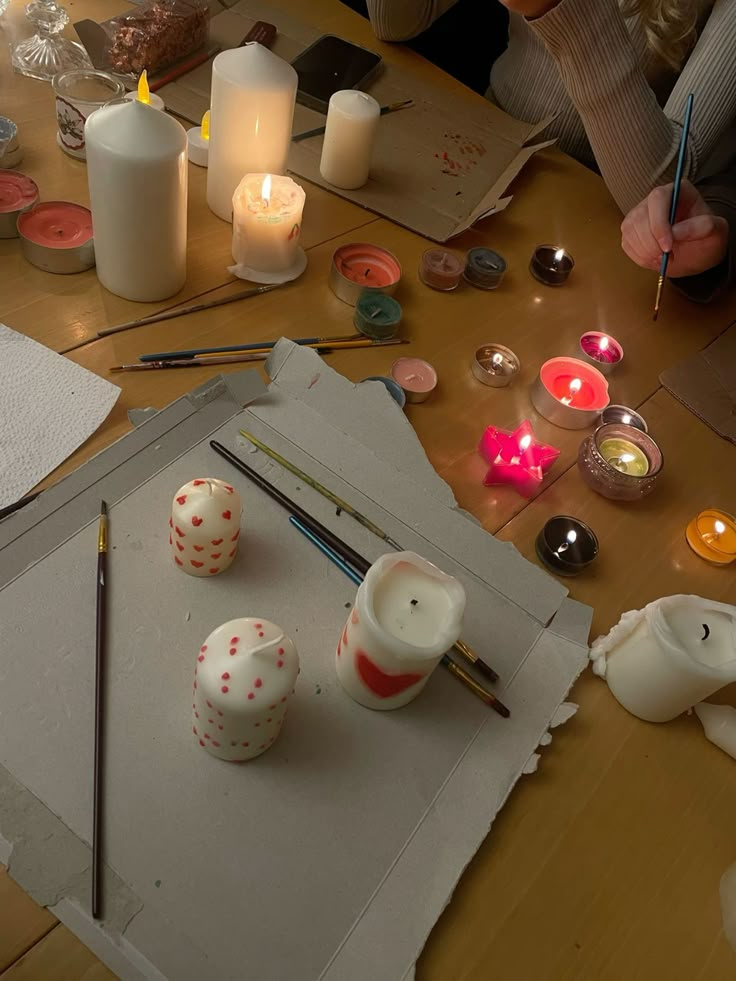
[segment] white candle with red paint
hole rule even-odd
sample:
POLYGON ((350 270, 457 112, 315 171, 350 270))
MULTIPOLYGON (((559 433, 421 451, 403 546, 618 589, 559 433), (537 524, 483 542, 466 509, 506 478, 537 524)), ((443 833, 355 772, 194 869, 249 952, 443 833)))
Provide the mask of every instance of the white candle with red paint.
POLYGON ((383 710, 398 708, 413 700, 421 691, 443 656, 459 638, 465 606, 465 593, 461 583, 415 553, 399 552, 384 555, 371 566, 358 590, 355 603, 338 643, 336 654, 337 676, 346 692, 356 701, 369 708, 383 710))
POLYGON ((224 571, 231 565, 238 548, 242 510, 242 503, 239 495, 231 485, 214 478, 196 478, 181 487, 174 496, 169 524, 169 544, 173 560, 177 567, 191 576, 202 577, 214 576, 224 571))

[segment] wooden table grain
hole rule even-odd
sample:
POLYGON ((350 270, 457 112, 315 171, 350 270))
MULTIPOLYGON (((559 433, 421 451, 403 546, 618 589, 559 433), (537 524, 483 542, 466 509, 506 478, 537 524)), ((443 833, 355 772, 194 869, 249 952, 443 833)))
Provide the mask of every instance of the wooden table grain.
MULTIPOLYGON (((571 512, 592 524, 602 544, 598 561, 584 576, 567 582, 572 596, 595 607, 593 636, 608 629, 624 611, 669 593, 689 592, 736 603, 735 573, 704 564, 687 547, 683 532, 691 516, 708 505, 734 510, 736 451, 659 387, 659 372, 711 343, 736 319, 734 294, 707 308, 695 307, 668 288, 659 323, 650 321, 655 278, 631 265, 620 250, 619 215, 600 178, 553 149, 538 154, 514 183, 512 206, 451 243, 459 255, 473 245, 487 245, 504 254, 510 267, 501 289, 489 294, 464 286, 455 294, 438 294, 421 285, 415 273, 427 240, 308 184, 304 234, 310 264, 302 279, 266 296, 94 341, 96 330, 198 295, 224 296, 243 287, 228 274, 230 231, 205 205, 204 172, 190 166, 188 277, 183 293, 164 304, 132 304, 104 291, 92 272, 66 278, 44 274, 22 261, 17 241, 0 241, 0 320, 59 351, 75 347, 67 356, 123 388, 118 403, 102 428, 45 482, 52 482, 129 430, 127 410, 148 405, 161 407, 216 373, 213 369, 111 375, 110 367, 147 351, 310 334, 341 334, 351 331, 352 309, 335 298, 326 284, 330 258, 338 244, 357 240, 379 243, 397 254, 405 271, 399 294, 409 348, 335 353, 325 360, 353 380, 389 371, 394 357, 411 351, 438 366, 441 386, 429 402, 406 410, 432 462, 466 508, 535 563, 534 537, 549 515, 571 512), (545 358, 575 352, 579 335, 589 329, 607 330, 625 346, 625 363, 610 377, 611 399, 641 409, 664 452, 666 467, 654 495, 638 504, 618 504, 597 496, 583 484, 574 462, 584 433, 561 430, 535 415, 528 388, 545 358), (512 427, 529 417, 539 437, 562 450, 539 495, 529 503, 507 488, 484 488, 476 446, 485 425, 512 427), (522 358, 522 377, 509 389, 484 389, 470 375, 470 360, 477 345, 491 340, 507 344, 522 358), (574 274, 562 289, 542 288, 526 271, 530 253, 542 241, 560 242, 577 258, 574 274)), ((620 708, 601 681, 587 671, 571 694, 581 709, 544 750, 537 775, 521 779, 466 873, 419 960, 417 981, 592 981, 653 981, 719 981, 736 976, 736 957, 723 938, 717 880, 736 856, 733 829, 736 798, 732 761, 705 741, 693 716, 660 727, 640 722, 620 708)), ((110 975, 50 913, 40 909, 0 869, 0 977, 77 980, 110 975)), ((0 61, 3 112, 17 120, 27 154, 22 169, 38 181, 43 197, 87 201, 85 167, 56 149, 52 91, 47 85, 12 75, 6 55, 0 61)), ((478 98, 406 49, 376 42, 367 23, 335 0, 309 4, 280 0, 289 14, 366 45, 427 80, 440 81, 458 100, 478 98)), ((73 18, 110 16, 124 5, 113 0, 77 0, 69 5, 73 18)), ((736 704, 734 687, 717 697, 736 704)), ((11 23, 18 23, 20 3, 14 0, 11 23)))

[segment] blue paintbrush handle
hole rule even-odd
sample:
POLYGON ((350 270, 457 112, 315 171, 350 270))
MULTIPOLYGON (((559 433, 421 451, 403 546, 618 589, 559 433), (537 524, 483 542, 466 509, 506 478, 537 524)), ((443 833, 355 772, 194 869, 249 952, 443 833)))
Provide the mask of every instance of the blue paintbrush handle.
POLYGON ((685 111, 680 143, 672 196, 669 220, 672 226, 675 222, 680 190, 684 167, 687 144, 694 98, 694 94, 692 92, 688 97, 685 111))
MULTIPOLYGON (((246 344, 204 348, 179 351, 173 351, 141 355, 138 361, 145 362, 162 360, 194 358, 199 355, 244 352, 267 348, 273 348, 277 342, 273 341, 246 344)), ((301 345, 321 342, 320 338, 316 337, 294 339, 293 343, 301 345)))
POLYGON ((290 523, 295 527, 306 537, 329 559, 349 577, 354 584, 359 585, 363 580, 363 576, 358 573, 346 562, 325 542, 304 525, 295 515, 289 517, 290 523))

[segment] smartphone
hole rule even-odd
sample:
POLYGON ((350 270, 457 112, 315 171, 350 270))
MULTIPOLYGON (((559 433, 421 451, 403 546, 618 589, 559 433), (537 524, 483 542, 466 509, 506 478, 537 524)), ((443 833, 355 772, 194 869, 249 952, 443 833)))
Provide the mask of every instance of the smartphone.
POLYGON ((379 69, 382 60, 379 55, 334 35, 323 35, 292 62, 299 78, 297 99, 300 103, 326 114, 330 97, 339 90, 360 88, 366 85, 379 69))

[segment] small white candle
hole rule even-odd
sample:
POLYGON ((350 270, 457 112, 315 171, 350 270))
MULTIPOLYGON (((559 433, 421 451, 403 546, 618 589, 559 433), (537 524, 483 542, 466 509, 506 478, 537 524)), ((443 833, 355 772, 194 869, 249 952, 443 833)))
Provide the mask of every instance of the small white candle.
POLYGON ((384 555, 372 565, 358 590, 355 603, 338 643, 336 655, 337 676, 346 692, 359 703, 369 708, 385 710, 403 706, 416 697, 443 656, 459 638, 465 606, 465 593, 461 583, 411 551, 384 555))
POLYGON ((736 679, 736 607, 692 596, 676 595, 655 601, 642 610, 626 613, 608 635, 597 640, 591 651, 594 672, 605 678, 616 699, 631 713, 647 721, 658 722, 669 721, 736 679))
POLYGON ((224 571, 231 565, 237 551, 241 528, 242 503, 239 495, 231 485, 215 478, 196 478, 180 488, 174 496, 169 523, 169 546, 175 566, 189 575, 199 577, 211 577, 224 571))
POLYGON ((123 97, 129 101, 138 101, 160 111, 165 110, 165 104, 163 99, 155 93, 151 93, 147 79, 147 72, 145 69, 141 74, 138 81, 137 90, 128 93, 123 97))
POLYGON ((187 151, 189 161, 197 166, 204 167, 208 167, 209 143, 209 132, 210 110, 208 110, 204 113, 200 126, 190 128, 187 132, 187 151))
POLYGON ((129 300, 151 302, 163 300, 178 292, 186 281, 187 190, 186 134, 182 126, 171 117, 137 101, 107 105, 89 116, 85 128, 88 178, 94 234, 97 276, 106 289, 129 300))
POLYGON ((326 123, 320 167, 320 172, 324 180, 336 187, 347 189, 357 189, 367 183, 380 116, 380 107, 374 98, 363 92, 355 90, 343 90, 335 93, 330 99, 326 123))
POLYGON ((232 221, 233 195, 244 174, 255 173, 283 174, 286 168, 291 136, 298 77, 293 67, 258 43, 250 43, 242 47, 223 51, 214 59, 212 71, 210 141, 207 188, 207 202, 213 212, 225 220, 232 221))
POLYGON ((300 245, 300 235, 305 193, 301 187, 288 177, 265 174, 248 174, 241 181, 233 198, 233 235, 232 252, 235 265, 229 270, 241 278, 262 283, 282 283, 296 278, 306 269, 307 257, 300 245))
POLYGON ((273 745, 280 732, 299 672, 298 654, 293 642, 276 624, 257 618, 239 618, 223 624, 209 635, 198 651, 195 663, 192 710, 192 732, 199 745, 214 756, 227 761, 244 761, 258 756, 273 745))

